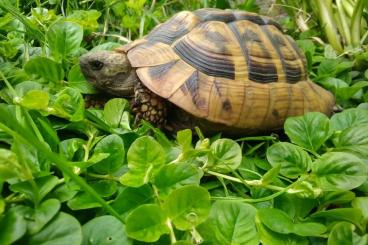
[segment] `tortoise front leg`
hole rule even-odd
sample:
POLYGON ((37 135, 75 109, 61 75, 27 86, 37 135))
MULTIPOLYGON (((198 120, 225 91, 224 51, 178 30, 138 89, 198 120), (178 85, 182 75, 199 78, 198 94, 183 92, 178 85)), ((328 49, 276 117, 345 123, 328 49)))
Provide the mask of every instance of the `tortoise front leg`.
POLYGON ((139 81, 134 88, 134 97, 132 107, 132 111, 136 114, 135 119, 135 124, 138 124, 142 119, 147 121, 151 123, 155 126, 161 128, 165 127, 167 114, 166 101, 154 93, 147 88, 139 81))

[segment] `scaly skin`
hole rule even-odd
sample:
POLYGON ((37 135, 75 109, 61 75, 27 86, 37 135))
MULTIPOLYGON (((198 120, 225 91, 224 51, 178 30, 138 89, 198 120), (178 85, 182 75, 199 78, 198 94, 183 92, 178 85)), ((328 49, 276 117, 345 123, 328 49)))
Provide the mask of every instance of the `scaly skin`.
POLYGON ((135 122, 137 123, 142 119, 150 122, 156 126, 162 128, 165 126, 166 120, 166 104, 165 100, 150 91, 139 81, 134 68, 132 68, 125 53, 108 51, 100 51, 98 52, 90 53, 83 55, 80 59, 80 66, 84 75, 89 82, 101 90, 120 97, 129 98, 133 98, 131 102, 132 110, 136 115, 135 122))

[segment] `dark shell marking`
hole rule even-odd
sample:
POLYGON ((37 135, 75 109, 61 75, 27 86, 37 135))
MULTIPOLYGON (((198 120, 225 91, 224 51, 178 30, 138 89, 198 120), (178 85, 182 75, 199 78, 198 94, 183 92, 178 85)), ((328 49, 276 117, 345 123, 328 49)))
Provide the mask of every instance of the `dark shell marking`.
MULTIPOLYGON (((170 55, 167 50, 152 47, 151 55, 147 54, 151 46, 157 43, 164 43, 172 46, 172 50, 184 61, 196 69, 210 76, 232 79, 239 77, 260 83, 281 82, 293 83, 306 79, 306 61, 293 40, 282 34, 280 26, 270 18, 241 11, 226 11, 214 9, 202 9, 192 12, 185 11, 178 13, 169 20, 155 28, 146 38, 147 43, 139 46, 137 52, 146 54, 148 60, 158 57, 169 57, 170 55), (234 37, 238 40, 238 46, 242 49, 245 68, 234 60, 234 37), (260 35, 267 36, 268 44, 263 41, 260 35), (281 69, 276 68, 275 63, 280 63, 281 69), (275 53, 277 57, 272 57, 270 52, 275 53), (239 28, 238 23, 243 23, 239 28), (244 23, 248 23, 248 28, 244 23)), ((154 73, 165 72, 167 66, 161 63, 161 67, 154 73)), ((131 60, 138 60, 131 55, 131 60)), ((133 49, 131 53, 136 53, 133 49)))

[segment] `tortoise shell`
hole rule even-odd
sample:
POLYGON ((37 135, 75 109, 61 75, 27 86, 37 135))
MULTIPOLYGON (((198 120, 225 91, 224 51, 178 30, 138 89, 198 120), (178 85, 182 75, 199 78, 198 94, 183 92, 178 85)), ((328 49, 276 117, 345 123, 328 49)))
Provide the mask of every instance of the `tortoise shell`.
POLYGON ((280 26, 269 18, 255 14, 241 11, 210 9, 201 9, 193 12, 184 11, 177 14, 166 22, 158 26, 149 34, 145 38, 137 40, 120 48, 120 52, 126 52, 131 65, 136 68, 136 72, 139 78, 146 87, 155 93, 195 116, 216 123, 220 123, 231 127, 252 129, 256 128, 269 129, 281 128, 287 117, 303 114, 310 111, 317 111, 331 115, 334 102, 332 94, 309 80, 307 74, 306 59, 292 38, 283 34, 280 26))

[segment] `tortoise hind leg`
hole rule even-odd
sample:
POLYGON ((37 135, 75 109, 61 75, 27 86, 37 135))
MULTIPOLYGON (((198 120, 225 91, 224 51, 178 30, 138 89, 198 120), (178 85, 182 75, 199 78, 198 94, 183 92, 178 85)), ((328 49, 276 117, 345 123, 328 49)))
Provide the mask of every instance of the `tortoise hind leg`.
POLYGON ((167 110, 166 105, 166 101, 162 98, 157 95, 144 86, 140 81, 134 86, 134 99, 132 107, 133 112, 136 114, 135 120, 135 124, 138 124, 142 119, 151 123, 156 127, 163 128, 166 124, 167 110))

